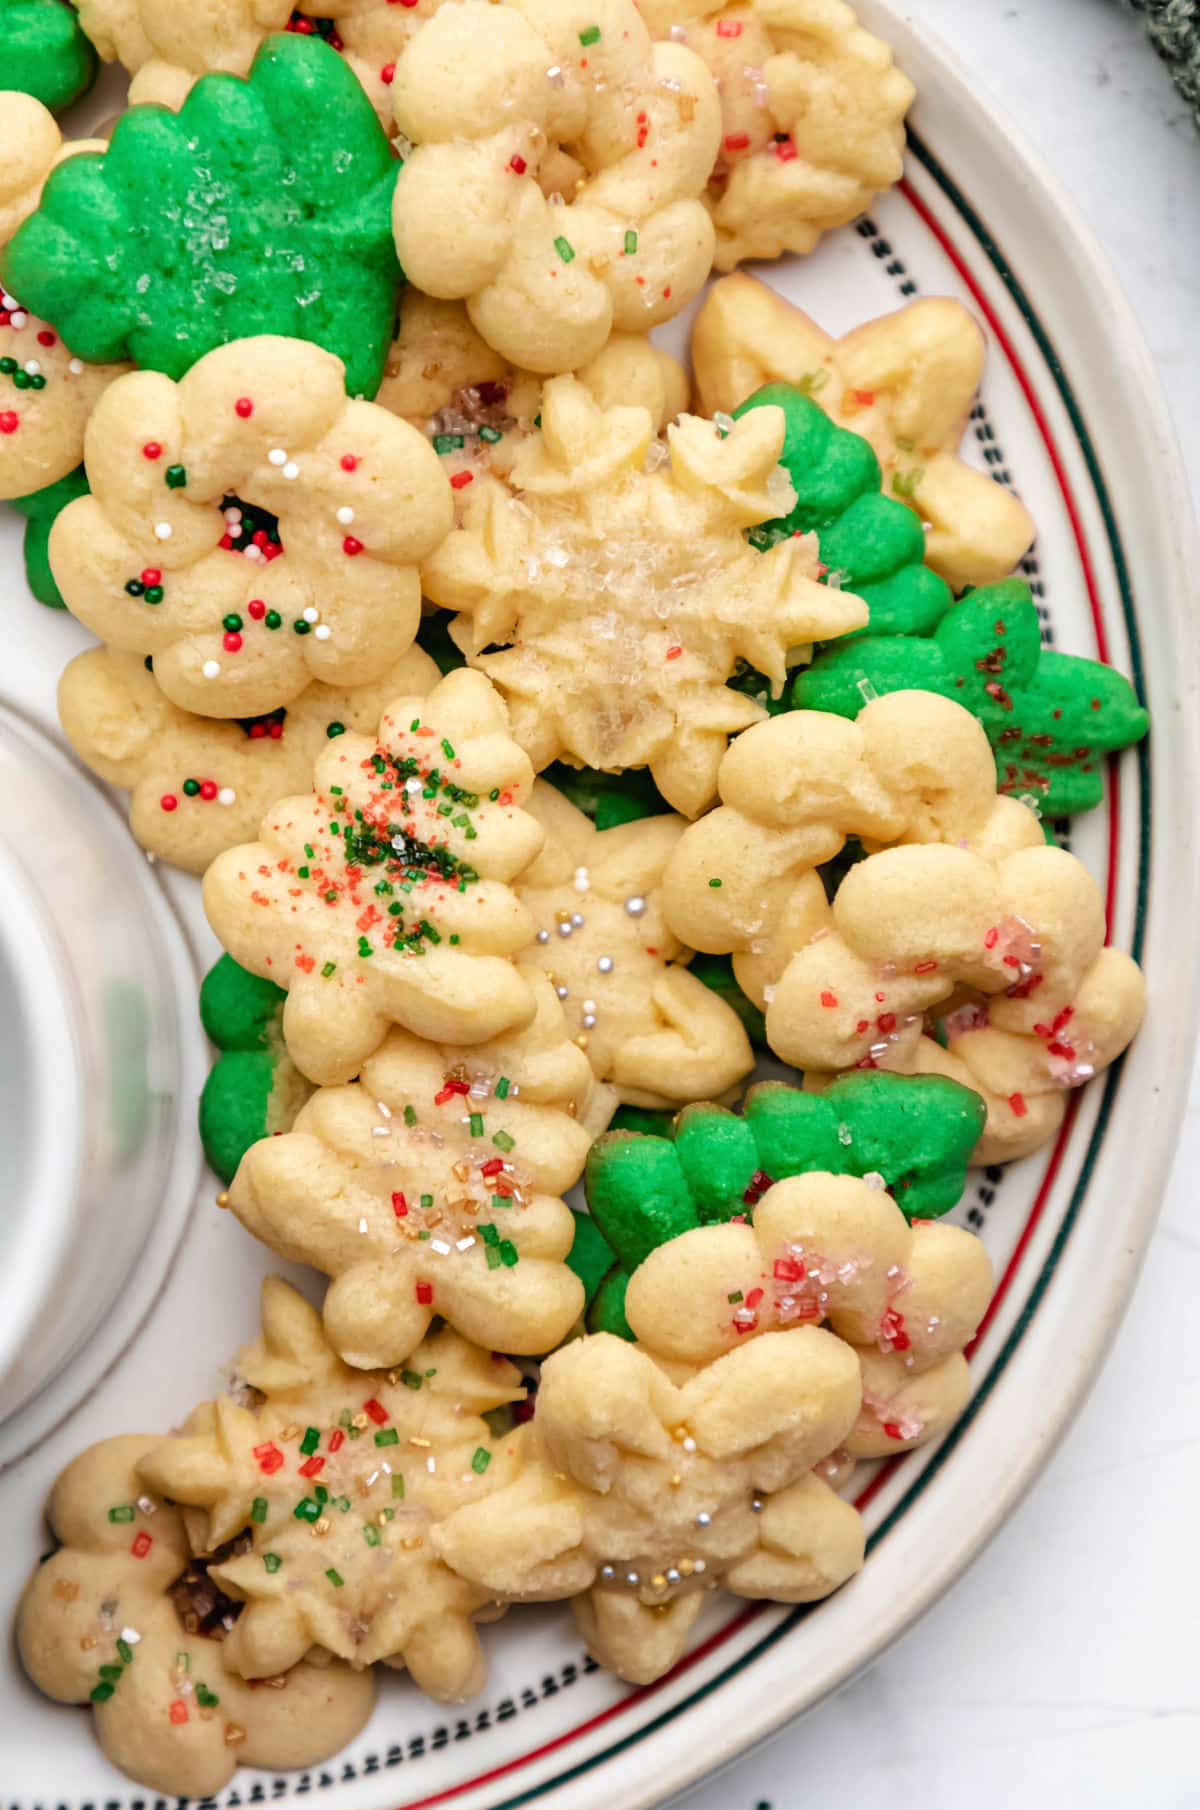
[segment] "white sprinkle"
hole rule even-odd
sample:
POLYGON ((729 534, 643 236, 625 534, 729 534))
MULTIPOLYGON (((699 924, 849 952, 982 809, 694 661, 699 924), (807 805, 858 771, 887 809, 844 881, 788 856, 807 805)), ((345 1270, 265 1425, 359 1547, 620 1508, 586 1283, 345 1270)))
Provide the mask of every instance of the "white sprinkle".
POLYGON ((580 866, 575 871, 573 883, 575 890, 580 893, 585 893, 589 890, 590 882, 589 871, 586 866, 580 866))
POLYGON ((339 523, 344 526, 349 526, 355 521, 355 510, 349 506, 342 506, 337 509, 336 514, 336 518, 339 523))
POLYGON ((612 1580, 615 1576, 615 1567, 611 1563, 601 1566, 601 1577, 606 1580, 612 1580))
POLYGON ((277 447, 270 450, 267 456, 270 463, 275 466, 282 466, 287 462, 288 456, 285 450, 277 447))
POLYGON ((707 1511, 701 1511, 696 1517, 696 1524, 701 1527, 708 1527, 711 1523, 711 1514, 707 1511))
POLYGON ((877 700, 878 695, 870 679, 864 676, 857 681, 857 687, 865 705, 877 700))
POLYGON ((375 1103, 377 1110, 382 1118, 389 1121, 393 1116, 391 1108, 383 1100, 377 1100, 375 1103))
POLYGON ((426 1458, 426 1469, 431 1474, 436 1473, 436 1458, 431 1455, 426 1458))
POLYGON ((884 1176, 878 1172, 868 1172, 862 1178, 865 1184, 874 1191, 881 1191, 886 1189, 886 1182, 884 1176))
POLYGON ((219 663, 213 659, 209 659, 204 662, 202 669, 203 676, 207 679, 215 679, 219 674, 221 669, 219 663))
POLYGON ((583 1030, 592 1030, 595 1026, 597 1021, 595 1013, 584 1013, 581 1021, 583 1030))
POLYGON ((625 909, 628 915, 635 918, 643 916, 647 908, 647 902, 644 896, 634 895, 625 901, 625 909))
POLYGON ((430 1241, 430 1249, 440 1255, 446 1255, 450 1254, 452 1246, 447 1242, 435 1239, 430 1241))
POLYGON ((300 468, 294 461, 290 461, 283 466, 282 475, 286 480, 295 480, 300 474, 300 468))
POLYGON ((217 798, 218 803, 225 806, 232 805, 236 799, 236 793, 234 789, 229 787, 223 787, 218 791, 217 798))
POLYGON ((18 303, 15 297, 5 291, 0 297, 0 305, 6 310, 14 310, 18 307, 18 303))
POLYGON ((145 1495, 136 1498, 136 1505, 139 1511, 146 1515, 151 1515, 157 1512, 157 1504, 149 1497, 145 1495))
POLYGON ((706 1563, 703 1559, 699 1559, 694 1562, 694 1573, 703 1573, 706 1569, 706 1563))
POLYGON ((564 78, 561 66, 556 64, 547 69, 547 77, 550 82, 556 86, 562 86, 564 78))
POLYGON ((303 620, 311 624, 316 623, 319 619, 320 612, 315 606, 308 606, 303 612, 303 620))
POLYGON ((376 1137, 386 1137, 391 1135, 391 1131, 388 1126, 372 1126, 372 1135, 376 1137))
POLYGON ((605 974, 612 972, 614 965, 614 959, 610 956, 606 955, 598 958, 596 966, 600 973, 605 974))
POLYGON ((365 1236, 368 1230, 368 1225, 365 1217, 360 1217, 358 1224, 358 1233, 365 1236))
POLYGON ((716 411, 713 417, 714 428, 723 436, 727 435, 733 431, 735 424, 733 417, 723 411, 716 411))
POLYGON ((639 1582, 639 1575, 636 1570, 632 1570, 626 1574, 626 1582, 632 1586, 637 1586, 639 1582))
POLYGON ((127 1626, 122 1628, 120 1638, 131 1646, 138 1644, 142 1637, 139 1631, 131 1627, 127 1626))
POLYGON ((697 1449, 696 1441, 693 1437, 689 1435, 681 1442, 682 1448, 685 1452, 694 1453, 697 1449))
POLYGON ((241 510, 232 506, 224 512, 223 518, 228 527, 235 527, 241 524, 242 518, 242 514, 241 510))
POLYGON ((41 366, 39 360, 32 359, 25 362, 24 367, 25 372, 30 375, 36 375, 41 373, 41 366))
POLYGON ((473 1236, 468 1235, 455 1242, 455 1249, 461 1252, 469 1249, 477 1242, 473 1236))
POLYGON ((154 533, 157 539, 161 541, 165 541, 171 538, 173 530, 171 524, 164 522, 160 522, 155 525, 154 533))
POLYGON ((559 983, 555 988, 556 995, 561 1000, 565 1000, 569 995, 569 990, 566 985, 559 983))
POLYGON ((684 43, 687 39, 687 28, 680 24, 672 24, 669 29, 669 38, 673 41, 679 43, 684 43))
POLYGON ((71 375, 80 375, 84 368, 82 362, 77 358, 72 357, 68 364, 68 370, 71 375))
POLYGON ((19 331, 25 327, 28 323, 29 316, 25 310, 19 309, 11 314, 10 323, 13 328, 19 331))

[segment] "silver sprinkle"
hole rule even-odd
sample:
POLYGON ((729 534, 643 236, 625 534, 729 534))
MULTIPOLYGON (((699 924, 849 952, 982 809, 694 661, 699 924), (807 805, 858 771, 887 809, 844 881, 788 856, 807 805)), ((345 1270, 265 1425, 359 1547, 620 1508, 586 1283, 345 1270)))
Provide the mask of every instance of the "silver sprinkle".
POLYGON ((628 915, 635 918, 642 916, 647 910, 647 901, 645 897, 640 895, 634 895, 625 901, 625 909, 628 915))
POLYGON ((605 955, 598 958, 596 966, 600 973, 605 974, 611 973, 614 967, 614 962, 611 956, 605 955))
POLYGON ((540 929, 536 935, 536 940, 539 944, 544 945, 550 941, 550 932, 545 929, 540 929))

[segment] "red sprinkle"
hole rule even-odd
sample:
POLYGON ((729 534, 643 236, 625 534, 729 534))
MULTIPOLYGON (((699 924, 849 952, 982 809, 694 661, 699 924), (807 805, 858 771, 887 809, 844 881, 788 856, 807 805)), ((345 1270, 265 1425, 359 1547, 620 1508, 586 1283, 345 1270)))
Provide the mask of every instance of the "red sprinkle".
POLYGON ((390 85, 394 79, 395 71, 395 62, 383 66, 380 71, 380 79, 386 85, 390 85))
POLYGON ((201 781, 199 795, 203 801, 211 801, 216 798, 218 789, 216 783, 210 779, 201 781))
POLYGON ((388 1412, 376 1398, 370 1398, 363 1403, 363 1410, 375 1424, 382 1425, 389 1417, 388 1412))
POLYGON ((879 1016, 877 1020, 877 1027, 882 1034, 890 1034, 896 1027, 896 1015, 890 1011, 879 1016))
POLYGON ((500 1158, 493 1158, 481 1166, 481 1174, 485 1177, 490 1177, 501 1172, 503 1168, 503 1160, 500 1158))
POLYGON ((183 1700, 177 1699, 170 1704, 169 1711, 169 1719, 172 1724, 177 1726, 187 1723, 189 1718, 187 1708, 183 1700))
POLYGON ((152 1537, 142 1529, 136 1535, 131 1545, 130 1552, 135 1558, 142 1559, 149 1553, 153 1543, 152 1537))
POLYGON ((666 656, 666 660, 674 660, 682 656, 683 648, 679 645, 674 645, 667 649, 666 656))
POLYGON ((405 1217, 408 1213, 408 1208, 404 1192, 396 1191, 391 1194, 391 1204, 396 1217, 405 1217))
POLYGON ((284 1463, 284 1452, 271 1441, 253 1448, 253 1455, 263 1473, 269 1475, 278 1471, 284 1463))
POLYGON ((347 536, 343 539, 342 546, 343 553, 351 557, 356 556, 363 551, 363 543, 354 536, 347 536))
POLYGON ((773 1269, 774 1277, 779 1280, 795 1283, 804 1280, 806 1273, 806 1267, 801 1260, 785 1257, 776 1260, 773 1269))
POLYGON ((827 989, 821 992, 820 997, 820 1002, 823 1008, 836 1008, 839 1002, 836 994, 827 989))
POLYGON ((241 420, 249 418, 253 412, 253 401, 247 397, 241 397, 235 403, 235 412, 241 420))
POLYGON ((246 606, 248 615, 254 620, 260 620, 264 617, 266 609, 265 601, 261 599, 251 599, 246 606))
POLYGON ((154 568, 144 568, 140 574, 141 582, 148 586, 155 586, 161 583, 162 575, 161 570, 154 568))
POLYGON ((299 1468, 298 1474, 307 1478, 319 1475, 325 1464, 325 1457, 314 1454, 307 1459, 299 1468))
POLYGON ((358 457, 352 454, 344 454, 340 460, 341 468, 348 472, 352 472, 356 470, 359 463, 358 457))
POLYGON ((938 966, 937 960, 929 959, 914 965, 913 972, 915 976, 925 975, 936 971, 938 966))
POLYGON ((749 1292, 745 1299, 745 1306, 750 1309, 757 1308, 763 1297, 764 1291, 761 1287, 757 1287, 749 1292))
POLYGON ((50 347, 54 345, 57 337, 54 331, 48 328, 44 328, 37 333, 37 340, 39 344, 45 347, 50 347))
POLYGON ((236 631, 225 632, 223 639, 223 646, 226 651, 234 653, 240 650, 243 644, 241 634, 236 631))
POLYGON ((724 142, 725 149, 730 152, 743 150, 748 148, 750 144, 749 133, 741 132, 726 135, 724 142))
POLYGON ((473 481, 473 474, 469 471, 460 471, 452 476, 450 480, 451 489, 462 490, 473 481))
POLYGON ((147 460, 152 461, 156 460, 161 457, 163 449, 161 444, 157 442, 151 441, 144 444, 142 449, 143 455, 147 460))
POLYGON ((899 1441, 903 1439, 903 1434, 898 1423, 892 1421, 882 1422, 882 1431, 888 1438, 899 1441))
POLYGON ((415 1284, 415 1296, 418 1303, 424 1305, 432 1305, 433 1297, 433 1288, 431 1283, 420 1281, 415 1284))
POLYGON ((793 139, 790 136, 776 141, 773 147, 775 155, 782 164, 795 160, 799 154, 793 139))
POLYGON ((160 808, 166 812, 173 812, 178 807, 178 800, 176 796, 168 793, 163 795, 160 799, 160 808))
POLYGON ((339 1428, 333 1430, 330 1434, 328 1445, 328 1449, 330 1453, 336 1453, 341 1447, 345 1440, 345 1433, 339 1428))
POLYGON ((524 174, 527 169, 527 163, 525 159, 518 154, 514 154, 509 163, 509 169, 514 173, 520 175, 524 174))
POLYGON ((19 426, 19 415, 14 410, 0 411, 0 433, 8 435, 16 432, 19 426))
POLYGON ((268 735, 272 739, 281 739, 283 734, 283 722, 275 721, 269 725, 268 735))
POLYGON ((1027 1115, 1028 1108, 1024 1096, 1020 1093, 1013 1093, 1008 1099, 1009 1106, 1014 1115, 1021 1119, 1027 1115))
POLYGON ((985 948, 990 950, 996 946, 999 938, 999 933, 998 928, 994 926, 987 931, 983 940, 985 948))
POLYGON ((742 22, 729 20, 719 20, 716 26, 716 32, 719 37, 734 39, 741 35, 743 27, 742 22))

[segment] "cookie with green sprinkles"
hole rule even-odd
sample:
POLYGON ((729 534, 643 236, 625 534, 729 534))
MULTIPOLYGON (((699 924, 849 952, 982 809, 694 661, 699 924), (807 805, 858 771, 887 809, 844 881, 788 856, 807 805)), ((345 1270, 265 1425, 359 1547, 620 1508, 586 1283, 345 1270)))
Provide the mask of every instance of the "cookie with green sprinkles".
POLYGON ((199 1103, 200 1137, 208 1163, 224 1184, 231 1182, 244 1153, 255 1141, 288 1131, 313 1089, 288 1057, 280 1028, 286 993, 271 982, 250 973, 225 954, 209 971, 200 988, 200 1012, 205 1031, 220 1053, 205 1083, 199 1103))
POLYGON ((1105 756, 1140 741, 1150 722, 1127 678, 1105 664, 1042 646, 1038 613, 1024 581, 1010 579, 972 592, 945 614, 931 637, 870 635, 847 645, 830 644, 791 685, 792 704, 853 718, 872 697, 904 689, 932 690, 966 707, 982 723, 995 754, 999 791, 1034 803, 1046 818, 1067 816, 1095 807, 1103 795, 1105 756))
POLYGON ((56 482, 28 495, 11 499, 12 506, 26 518, 23 551, 27 582, 34 598, 48 607, 62 609, 66 606, 52 571, 48 555, 48 545, 51 528, 63 508, 77 497, 87 494, 88 488, 85 470, 80 466, 56 482))
MULTIPOLYGON (((810 1172, 879 1176, 907 1218, 937 1218, 950 1211, 962 1195, 967 1163, 984 1124, 984 1103, 970 1090, 940 1076, 902 1077, 881 1070, 845 1075, 822 1093, 809 1093, 783 1083, 765 1081, 748 1090, 741 1114, 707 1102, 688 1106, 677 1116, 670 1138, 614 1131, 599 1137, 589 1153, 585 1182, 590 1213, 626 1275, 632 1274, 653 1250, 697 1226, 751 1218, 758 1201, 778 1180, 810 1172)), ((590 1324, 596 1329, 618 1331, 614 1316, 623 1317, 623 1292, 608 1279, 591 1306, 590 1324)))
POLYGON ((232 340, 270 333, 313 341, 343 360, 348 395, 371 397, 380 386, 402 280, 391 237, 391 196, 399 166, 364 91, 340 57, 317 36, 282 34, 264 41, 246 78, 216 72, 199 80, 176 113, 157 106, 136 106, 122 116, 105 151, 73 157, 50 174, 39 205, 0 255, 5 285, 53 324, 79 359, 99 363, 127 359, 178 379, 205 353, 232 340))
POLYGON ((30 94, 53 112, 61 111, 84 94, 94 81, 98 65, 97 53, 81 28, 75 8, 61 0, 0 0, 0 52, 3 56, 3 88, 30 94))

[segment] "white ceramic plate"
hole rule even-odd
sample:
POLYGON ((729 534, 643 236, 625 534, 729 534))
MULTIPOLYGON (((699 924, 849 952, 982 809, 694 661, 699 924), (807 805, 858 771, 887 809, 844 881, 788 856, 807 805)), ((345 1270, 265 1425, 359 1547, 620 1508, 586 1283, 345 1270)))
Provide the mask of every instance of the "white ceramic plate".
MULTIPOLYGON (((843 329, 919 293, 955 293, 987 321, 992 349, 970 456, 1018 489, 1039 520, 1039 544, 1026 567, 1058 646, 1111 659, 1143 688, 1155 721, 1151 743, 1113 763, 1106 804, 1076 825, 1074 845, 1106 888, 1114 940, 1141 956, 1149 981, 1149 1019, 1129 1058, 1081 1095, 1053 1148, 1005 1172, 976 1172, 957 1216, 982 1232, 1002 1280, 973 1352, 974 1401, 948 1439, 857 1479, 872 1545, 863 1577, 813 1611, 714 1601, 685 1662, 652 1690, 624 1689, 586 1662, 566 1610, 518 1612, 486 1634, 492 1671, 485 1696, 459 1710, 439 1709, 399 1677, 385 1676, 374 1720, 345 1754, 306 1775, 239 1774, 220 1807, 266 1802, 325 1810, 473 1810, 646 1808, 719 1766, 861 1670, 958 1576, 1037 1475, 1096 1372, 1127 1299, 1162 1190, 1191 1061, 1197 970, 1195 927, 1198 672, 1187 608, 1194 561, 1188 508, 1158 383, 1124 304, 1065 199, 937 46, 905 25, 882 0, 863 0, 865 21, 888 36, 919 90, 906 183, 857 227, 834 236, 814 255, 761 273, 831 327, 843 329)), ((166 1428, 220 1382, 220 1367, 254 1329, 258 1279, 272 1264, 201 1192, 152 1315, 142 1324, 135 1300, 112 1315, 105 1336, 125 1354, 87 1401, 0 1480, 6 1543, 0 1617, 7 1619, 27 1567, 45 1545, 39 1506, 56 1471, 82 1445, 109 1432, 166 1428)), ((0 1709, 4 1810, 169 1810, 110 1769, 91 1740, 87 1713, 55 1709, 28 1686, 6 1651, 0 1709)), ((71 620, 41 610, 23 597, 16 521, 0 523, 0 563, 9 631, 0 694, 51 726, 56 673, 87 637, 71 620)), ((190 929, 198 965, 212 955, 194 881, 160 875, 190 929)))

